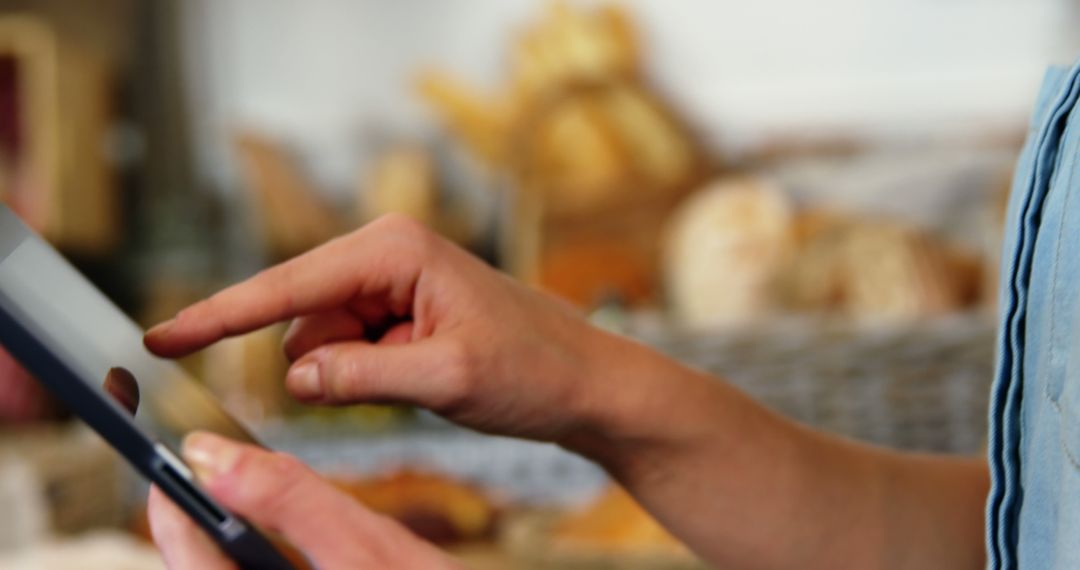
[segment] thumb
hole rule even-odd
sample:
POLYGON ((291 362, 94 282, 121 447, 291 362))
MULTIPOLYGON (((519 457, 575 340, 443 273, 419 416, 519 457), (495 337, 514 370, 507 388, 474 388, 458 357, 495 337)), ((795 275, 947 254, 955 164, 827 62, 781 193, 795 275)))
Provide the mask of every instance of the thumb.
POLYGON ((473 377, 473 358, 468 347, 458 341, 430 338, 406 344, 375 345, 367 342, 343 342, 326 345, 306 355, 291 367, 286 379, 287 387, 293 396, 305 402, 334 404, 355 403, 407 403, 437 410, 449 407, 468 395, 473 377))
POLYGON ((362 507, 341 491, 306 467, 294 457, 235 442, 203 432, 197 432, 184 439, 183 458, 191 465, 208 491, 228 509, 269 530, 279 533, 309 556, 317 568, 440 568, 452 565, 419 565, 418 560, 444 560, 435 548, 419 540, 395 522, 362 507))

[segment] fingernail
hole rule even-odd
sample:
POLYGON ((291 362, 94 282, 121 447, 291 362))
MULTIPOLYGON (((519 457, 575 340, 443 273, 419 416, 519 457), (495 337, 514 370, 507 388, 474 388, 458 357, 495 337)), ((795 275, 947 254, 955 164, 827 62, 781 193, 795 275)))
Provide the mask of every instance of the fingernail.
POLYGON ((221 437, 206 433, 192 433, 185 438, 182 445, 182 454, 185 460, 192 468, 201 482, 207 482, 232 470, 238 460, 240 452, 240 447, 221 437))
POLYGON ((322 384, 320 376, 319 366, 317 362, 307 362, 294 367, 290 372, 287 380, 290 388, 294 395, 299 398, 315 398, 322 395, 322 384))
POLYGON ((175 318, 169 320, 159 324, 153 327, 147 332, 147 336, 161 336, 164 334, 175 324, 176 320, 175 318))

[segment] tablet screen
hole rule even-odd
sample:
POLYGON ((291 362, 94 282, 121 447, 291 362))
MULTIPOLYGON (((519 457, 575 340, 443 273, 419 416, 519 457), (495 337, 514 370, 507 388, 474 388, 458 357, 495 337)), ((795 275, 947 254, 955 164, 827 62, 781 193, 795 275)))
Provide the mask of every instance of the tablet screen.
POLYGON ((25 229, 6 208, 0 207, 0 242, 0 255, 7 252, 0 262, 0 308, 10 313, 84 381, 89 383, 119 406, 130 409, 137 403, 136 423, 148 431, 151 437, 174 446, 191 430, 208 430, 242 441, 254 441, 249 433, 220 407, 216 399, 176 364, 150 354, 142 344, 143 331, 54 250, 42 240, 25 229), (125 368, 131 374, 108 372, 117 367, 125 368), (11 231, 13 226, 22 231, 11 231))

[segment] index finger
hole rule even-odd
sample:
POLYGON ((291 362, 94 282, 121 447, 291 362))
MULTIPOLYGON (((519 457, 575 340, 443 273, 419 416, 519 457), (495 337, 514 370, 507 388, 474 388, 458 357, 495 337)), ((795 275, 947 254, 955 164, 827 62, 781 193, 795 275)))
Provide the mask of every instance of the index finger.
POLYGON ((389 251, 398 240, 377 239, 379 235, 365 228, 353 234, 336 239, 298 257, 263 271, 249 279, 226 289, 180 312, 176 318, 151 329, 144 339, 147 348, 160 356, 173 357, 182 356, 227 337, 246 333, 280 321, 308 314, 326 311, 344 304, 359 294, 371 291, 382 291, 392 298, 401 298, 410 295, 419 274, 418 264, 407 256, 389 251))

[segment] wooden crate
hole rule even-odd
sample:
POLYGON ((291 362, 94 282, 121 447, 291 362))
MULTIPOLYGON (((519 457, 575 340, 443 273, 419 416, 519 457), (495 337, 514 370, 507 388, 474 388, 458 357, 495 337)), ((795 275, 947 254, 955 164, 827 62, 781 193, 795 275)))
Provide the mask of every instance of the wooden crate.
POLYGON ((111 80, 109 68, 104 59, 93 51, 66 42, 61 34, 45 20, 29 15, 0 16, 0 57, 14 63, 17 79, 14 85, 19 136, 23 141, 16 156, 4 161, 3 198, 51 242, 68 252, 91 255, 105 253, 114 246, 120 233, 119 206, 114 175, 106 154, 106 140, 111 118, 111 80))

